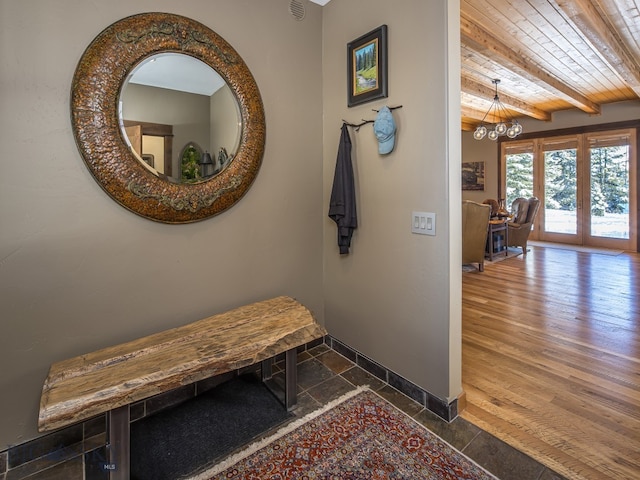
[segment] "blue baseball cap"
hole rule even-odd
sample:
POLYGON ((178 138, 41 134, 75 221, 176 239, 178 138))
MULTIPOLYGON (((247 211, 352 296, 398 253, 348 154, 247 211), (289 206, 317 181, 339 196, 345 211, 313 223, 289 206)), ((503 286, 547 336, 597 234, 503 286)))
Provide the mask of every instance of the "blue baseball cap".
POLYGON ((395 141, 396 125, 391 112, 387 106, 383 106, 379 111, 375 120, 374 123, 373 129, 379 144, 379 154, 389 154, 394 149, 395 141))

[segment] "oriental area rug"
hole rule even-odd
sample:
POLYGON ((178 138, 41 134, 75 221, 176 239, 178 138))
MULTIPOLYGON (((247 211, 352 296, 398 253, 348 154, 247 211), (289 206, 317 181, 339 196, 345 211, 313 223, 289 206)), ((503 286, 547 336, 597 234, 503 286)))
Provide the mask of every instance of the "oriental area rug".
POLYGON ((192 480, 253 479, 287 480, 291 479, 373 480, 396 479, 463 479, 496 480, 496 478, 470 459, 370 390, 364 386, 350 393, 282 429, 274 435, 251 446, 210 469, 195 476, 192 480))

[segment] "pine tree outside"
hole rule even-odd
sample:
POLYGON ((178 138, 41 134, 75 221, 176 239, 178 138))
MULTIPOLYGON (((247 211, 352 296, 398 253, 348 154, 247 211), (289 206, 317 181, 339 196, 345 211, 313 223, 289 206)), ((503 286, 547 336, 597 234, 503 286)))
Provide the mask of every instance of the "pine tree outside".
MULTIPOLYGON (((620 146, 590 147, 590 162, 591 236, 625 239, 629 239, 629 146, 620 146)), ((575 234, 577 226, 577 149, 570 149, 544 151, 545 176, 544 181, 544 211, 545 231, 557 233, 575 234)), ((508 208, 517 197, 534 197, 534 156, 532 152, 506 155, 506 203, 508 208)))

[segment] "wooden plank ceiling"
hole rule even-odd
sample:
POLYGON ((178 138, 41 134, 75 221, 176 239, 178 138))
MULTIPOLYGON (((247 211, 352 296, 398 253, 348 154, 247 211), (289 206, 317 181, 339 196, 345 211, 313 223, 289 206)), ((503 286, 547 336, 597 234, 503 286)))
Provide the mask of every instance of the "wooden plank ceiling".
POLYGON ((553 112, 570 109, 578 109, 588 114, 598 114, 603 104, 631 100, 638 100, 640 109, 640 0, 461 0, 461 97, 463 130, 473 130, 480 122, 491 105, 496 90, 491 79, 500 79, 498 90, 500 100, 514 118, 529 117, 541 120, 551 120, 553 112))

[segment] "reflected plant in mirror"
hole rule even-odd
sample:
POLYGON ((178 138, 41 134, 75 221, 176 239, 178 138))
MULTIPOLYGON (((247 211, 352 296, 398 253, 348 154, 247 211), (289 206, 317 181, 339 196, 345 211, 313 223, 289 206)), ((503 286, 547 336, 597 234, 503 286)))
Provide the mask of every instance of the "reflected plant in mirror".
POLYGON ((261 164, 265 141, 265 124, 262 100, 253 76, 239 54, 221 37, 204 25, 182 16, 162 13, 146 13, 125 18, 106 28, 85 50, 74 75, 71 97, 72 121, 75 138, 84 161, 100 186, 116 201, 133 212, 150 219, 166 223, 187 223, 201 220, 220 213, 235 204, 246 192, 254 180, 261 164), (190 173, 184 174, 186 163, 190 173))
POLYGON ((190 144, 185 147, 181 156, 181 178, 182 182, 192 182, 199 181, 204 175, 201 174, 200 164, 203 163, 203 157, 204 153, 200 148, 192 144, 190 144))

